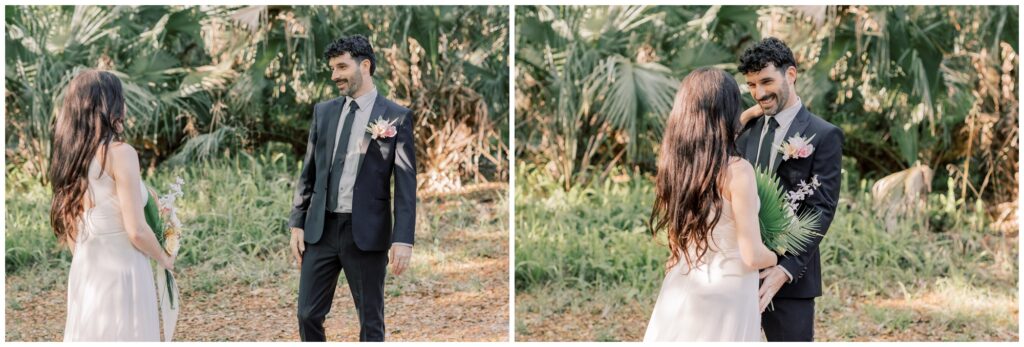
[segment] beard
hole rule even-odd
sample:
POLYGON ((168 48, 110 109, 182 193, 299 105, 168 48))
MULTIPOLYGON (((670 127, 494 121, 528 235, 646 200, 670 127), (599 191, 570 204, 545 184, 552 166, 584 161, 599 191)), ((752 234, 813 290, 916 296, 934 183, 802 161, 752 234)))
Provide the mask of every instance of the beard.
POLYGON ((781 93, 772 93, 763 97, 758 101, 766 101, 775 98, 775 105, 770 109, 765 109, 763 106, 762 108, 766 116, 775 116, 784 109, 789 99, 790 89, 787 82, 784 77, 783 81, 781 93))
POLYGON ((361 87, 362 81, 362 77, 357 73, 350 78, 340 79, 335 82, 339 89, 339 94, 342 96, 350 96, 361 87), (341 83, 346 85, 344 87, 340 86, 341 83))

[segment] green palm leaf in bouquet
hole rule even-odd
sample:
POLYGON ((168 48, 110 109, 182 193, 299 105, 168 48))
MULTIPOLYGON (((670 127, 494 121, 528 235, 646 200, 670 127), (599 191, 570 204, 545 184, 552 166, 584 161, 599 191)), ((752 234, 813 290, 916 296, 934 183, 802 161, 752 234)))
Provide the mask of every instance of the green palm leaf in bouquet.
POLYGON ((819 212, 808 210, 798 216, 794 210, 789 207, 786 194, 777 177, 757 167, 755 177, 758 195, 760 200, 759 221, 762 240, 767 247, 781 256, 787 252, 794 254, 804 252, 814 236, 821 235, 815 231, 819 226, 819 212))
MULTIPOLYGON (((153 231, 162 249, 166 249, 166 239, 164 231, 164 224, 160 216, 160 208, 155 198, 156 194, 154 190, 146 188, 149 192, 147 201, 144 207, 144 217, 147 223, 153 231)), ((173 307, 175 299, 172 291, 174 280, 169 270, 165 269, 168 292, 168 297, 171 304, 173 307)))
POLYGON ((156 237, 162 247, 164 244, 164 240, 163 223, 159 214, 159 207, 155 199, 156 193, 151 189, 147 187, 148 194, 148 199, 144 208, 144 217, 147 223, 155 234, 156 237))

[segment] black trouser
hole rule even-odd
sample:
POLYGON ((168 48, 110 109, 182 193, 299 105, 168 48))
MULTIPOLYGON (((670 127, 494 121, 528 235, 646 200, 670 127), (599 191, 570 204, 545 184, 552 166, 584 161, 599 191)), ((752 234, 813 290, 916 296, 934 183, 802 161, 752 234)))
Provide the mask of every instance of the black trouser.
POLYGON ((298 303, 298 318, 301 341, 325 341, 324 320, 331 308, 339 274, 343 270, 347 279, 360 321, 360 341, 384 341, 384 313, 383 290, 388 260, 387 251, 366 252, 358 249, 353 240, 351 214, 341 214, 326 212, 323 234, 319 242, 312 244, 307 243, 302 258, 298 303))
POLYGON ((785 341, 813 341, 814 315, 814 298, 773 298, 772 305, 762 315, 762 325, 768 342, 785 341))

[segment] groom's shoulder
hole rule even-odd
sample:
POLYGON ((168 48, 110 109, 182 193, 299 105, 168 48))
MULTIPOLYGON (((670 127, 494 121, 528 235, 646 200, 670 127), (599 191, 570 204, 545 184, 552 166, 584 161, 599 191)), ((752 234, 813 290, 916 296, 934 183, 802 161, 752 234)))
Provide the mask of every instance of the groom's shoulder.
MULTIPOLYGON (((398 104, 391 100, 383 96, 379 96, 376 102, 383 102, 386 107, 387 105, 387 114, 391 117, 397 117, 401 118, 406 116, 411 117, 413 116, 413 112, 408 108, 398 104)), ((404 123, 405 119, 400 122, 404 123)), ((415 120, 410 120, 411 122, 415 120)))
POLYGON ((316 120, 320 118, 323 110, 332 105, 336 103, 343 103, 344 97, 340 96, 335 98, 322 101, 315 104, 313 108, 313 119, 316 120))
POLYGON ((386 106, 387 106, 389 111, 400 114, 405 114, 410 112, 411 110, 408 108, 398 104, 384 96, 380 96, 377 101, 383 101, 386 106))
POLYGON ((738 136, 743 136, 749 134, 755 126, 758 121, 756 119, 754 120, 748 121, 747 123, 743 125, 739 132, 738 136))
POLYGON ((831 135, 837 135, 841 139, 845 137, 841 129, 837 126, 820 117, 809 110, 806 110, 810 116, 810 125, 815 133, 831 135))
POLYGON ((344 98, 345 97, 341 96, 338 97, 322 101, 315 104, 314 109, 314 110, 330 105, 334 103, 338 103, 342 102, 344 98))

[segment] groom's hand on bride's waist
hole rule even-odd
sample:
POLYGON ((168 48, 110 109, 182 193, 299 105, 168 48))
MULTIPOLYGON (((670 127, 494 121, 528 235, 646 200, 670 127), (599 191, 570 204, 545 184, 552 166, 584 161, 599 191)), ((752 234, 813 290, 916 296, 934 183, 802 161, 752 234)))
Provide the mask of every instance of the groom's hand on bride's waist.
POLYGON ((301 270, 302 259, 302 255, 305 251, 304 236, 304 230, 300 228, 296 228, 292 227, 291 230, 290 248, 295 259, 297 265, 301 270))
POLYGON ((397 276, 403 273, 409 265, 412 253, 412 245, 403 243, 393 243, 391 247, 389 263, 392 265, 392 272, 397 276))

